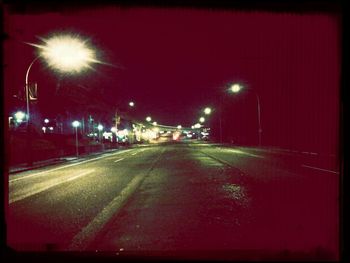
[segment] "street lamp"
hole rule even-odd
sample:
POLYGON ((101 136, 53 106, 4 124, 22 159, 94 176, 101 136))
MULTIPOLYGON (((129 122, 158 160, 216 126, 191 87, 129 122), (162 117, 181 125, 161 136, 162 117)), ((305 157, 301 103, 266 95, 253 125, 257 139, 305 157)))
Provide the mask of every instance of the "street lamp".
POLYGON ((230 91, 234 93, 238 93, 241 89, 242 88, 241 85, 237 84, 233 84, 232 86, 231 84, 230 91))
POLYGON ((152 124, 155 126, 157 126, 157 122, 154 121, 152 124))
POLYGON ((204 117, 200 117, 199 120, 199 122, 204 123, 205 122, 205 118, 204 117))
MULTIPOLYGON (((25 79, 25 89, 26 101, 28 142, 27 140, 29 151, 31 147, 30 136, 29 137, 30 129, 30 99, 29 82, 28 82, 30 70, 35 62, 40 58, 42 58, 48 63, 49 67, 62 73, 79 73, 84 70, 91 67, 91 63, 102 63, 96 59, 95 51, 87 45, 87 41, 83 40, 76 36, 70 35, 56 35, 47 39, 42 38, 44 44, 37 44, 27 43, 39 49, 39 55, 32 60, 27 69, 25 79)), ((28 165, 32 165, 32 161, 30 155, 28 165)))
POLYGON ((204 113, 207 115, 209 115, 211 112, 211 108, 207 107, 204 109, 204 113))
POLYGON ((146 121, 149 122, 152 120, 150 116, 148 116, 147 118, 146 116, 146 121))
POLYGON ((182 127, 183 126, 179 125, 178 124, 177 129, 181 129, 182 127))
POLYGON ((80 125, 80 122, 78 121, 74 121, 73 120, 72 125, 75 129, 76 137, 76 154, 77 158, 79 156, 79 152, 78 147, 79 149, 78 140, 78 134, 77 129, 80 125))
POLYGON ((102 141, 101 134, 102 129, 103 131, 103 127, 100 123, 97 127, 97 128, 99 132, 99 140, 102 141))
POLYGON ((24 113, 25 112, 19 111, 14 114, 14 115, 17 123, 21 123, 26 116, 26 114, 24 113))
POLYGON ((26 93, 27 115, 27 121, 30 117, 29 110, 29 88, 28 84, 29 74, 30 70, 35 62, 40 58, 42 58, 48 63, 49 67, 62 73, 79 73, 84 70, 91 67, 90 63, 102 63, 96 59, 95 51, 87 45, 87 41, 71 35, 56 35, 48 39, 43 39, 44 45, 38 44, 29 44, 38 48, 39 50, 39 55, 32 61, 27 69, 26 73, 25 82, 26 93))
POLYGON ((132 107, 136 106, 135 105, 135 104, 132 100, 130 103, 129 101, 129 106, 132 107))
MULTIPOLYGON (((255 96, 256 96, 257 103, 257 107, 258 125, 258 143, 260 147, 261 145, 261 137, 262 133, 261 122, 261 112, 260 103, 260 99, 256 91, 254 91, 255 96)), ((235 84, 231 86, 231 91, 234 93, 238 93, 242 88, 242 86, 238 84, 235 84)))
MULTIPOLYGON (((224 95, 222 95, 220 101, 220 106, 219 121, 220 139, 220 143, 222 143, 222 119, 223 105, 224 95)), ((236 83, 231 85, 230 86, 228 90, 228 91, 232 93, 237 93, 242 89, 242 85, 236 83)))

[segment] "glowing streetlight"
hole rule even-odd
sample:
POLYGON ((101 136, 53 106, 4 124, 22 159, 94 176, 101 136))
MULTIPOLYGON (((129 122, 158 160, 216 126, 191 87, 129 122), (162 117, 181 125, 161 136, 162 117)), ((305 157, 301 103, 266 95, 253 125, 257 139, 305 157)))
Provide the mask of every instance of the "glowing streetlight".
POLYGON ((209 115, 211 112, 211 108, 207 107, 204 109, 204 113, 207 115, 209 115))
POLYGON ((73 127, 76 128, 80 126, 80 122, 78 121, 73 121, 72 124, 73 127))
MULTIPOLYGON (((27 124, 27 132, 30 133, 30 99, 29 82, 28 82, 30 70, 35 62, 40 58, 43 58, 49 66, 53 69, 66 74, 69 73, 79 73, 84 70, 90 68, 92 63, 103 63, 97 60, 96 53, 92 48, 88 46, 88 41, 82 39, 75 35, 65 35, 63 34, 59 35, 57 34, 47 39, 43 38, 40 39, 45 43, 41 44, 26 43, 39 49, 39 55, 31 61, 27 69, 25 79, 25 85, 27 124)), ((30 154, 28 157, 28 166, 32 165, 32 160, 30 154)), ((31 150, 30 136, 28 136, 28 151, 31 150)))
POLYGON ((177 129, 181 129, 182 127, 183 126, 179 125, 178 124, 177 129))
POLYGON ((153 121, 155 122, 151 123, 155 126, 157 125, 157 122, 153 121))
POLYGON ((204 123, 205 122, 205 118, 204 117, 200 117, 199 120, 199 122, 204 123))
POLYGON ((80 122, 78 121, 74 121, 73 120, 72 125, 75 129, 76 137, 76 155, 78 158, 79 154, 79 149, 78 138, 78 134, 77 130, 80 125, 80 122))
MULTIPOLYGON (((261 114, 260 99, 257 93, 258 92, 254 92, 255 95, 257 100, 257 107, 258 125, 258 141, 260 147, 261 145, 261 136, 262 132, 261 123, 261 114)), ((231 88, 232 92, 237 93, 242 89, 242 86, 238 84, 235 84, 231 86, 231 88)))
POLYGON ((194 125, 194 129, 195 128, 197 129, 201 127, 201 124, 197 123, 194 125))
POLYGON ((96 57, 96 53, 94 49, 88 46, 87 41, 73 35, 56 35, 48 39, 43 39, 45 45, 33 45, 40 49, 40 54, 46 61, 50 67, 64 73, 70 73, 68 72, 78 73, 86 69, 91 68, 91 63, 100 63, 96 57))
POLYGON ((30 64, 26 72, 25 85, 26 91, 27 113, 27 120, 29 120, 29 94, 28 79, 30 70, 36 60, 37 61, 39 58, 43 58, 49 66, 53 69, 63 73, 80 73, 86 69, 91 68, 91 63, 103 63, 96 58, 96 53, 94 49, 88 46, 87 40, 82 39, 77 36, 73 35, 55 35, 49 39, 41 38, 44 44, 37 44, 27 43, 30 45, 35 47, 39 49, 39 54, 30 64))
POLYGON ((237 93, 242 89, 241 85, 237 84, 234 84, 230 87, 230 91, 234 92, 232 93, 237 93))
POLYGON ((129 101, 129 106, 132 107, 136 106, 135 105, 135 104, 132 100, 130 103, 129 101))
POLYGON ((49 123, 49 119, 45 118, 47 119, 44 119, 45 124, 46 123, 49 123))
POLYGON ((147 118, 146 116, 146 121, 149 122, 152 120, 150 116, 148 116, 147 118))
POLYGON ((97 128, 99 132, 99 140, 103 139, 101 138, 102 136, 101 132, 103 129, 104 128, 103 125, 99 124, 97 127, 97 128))
MULTIPOLYGON (((223 105, 224 95, 221 96, 220 105, 219 122, 220 139, 220 143, 224 142, 223 141, 222 130, 222 121, 223 105)), ((229 92, 234 93, 238 93, 243 87, 239 84, 236 83, 231 85, 230 86, 228 89, 229 92)))
POLYGON ((19 111, 15 113, 14 116, 16 120, 17 123, 21 123, 25 117, 26 115, 24 112, 20 111, 19 111))

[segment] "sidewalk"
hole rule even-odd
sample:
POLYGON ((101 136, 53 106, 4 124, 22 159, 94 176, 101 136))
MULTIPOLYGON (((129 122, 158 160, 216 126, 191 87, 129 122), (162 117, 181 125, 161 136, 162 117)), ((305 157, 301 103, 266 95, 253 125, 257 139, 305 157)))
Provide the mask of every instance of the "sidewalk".
POLYGON ((33 169, 37 169, 43 167, 61 163, 74 159, 78 159, 75 157, 63 157, 61 158, 54 158, 46 160, 39 161, 33 162, 33 164, 32 166, 28 166, 26 163, 20 164, 13 166, 9 167, 9 174, 13 174, 21 172, 28 171, 33 169))
POLYGON ((33 165, 29 166, 25 163, 20 164, 9 167, 9 174, 14 174, 39 168, 53 165, 72 161, 77 160, 83 160, 93 156, 99 155, 111 152, 120 150, 125 148, 127 147, 119 147, 121 148, 111 149, 107 149, 103 151, 88 153, 83 154, 78 157, 74 155, 52 158, 50 159, 37 161, 33 162, 33 165))

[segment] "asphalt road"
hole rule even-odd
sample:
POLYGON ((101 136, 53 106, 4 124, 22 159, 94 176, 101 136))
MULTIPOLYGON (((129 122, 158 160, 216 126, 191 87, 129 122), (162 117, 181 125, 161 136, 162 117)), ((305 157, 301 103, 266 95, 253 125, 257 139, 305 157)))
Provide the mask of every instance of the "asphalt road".
POLYGON ((179 142, 153 145, 114 152, 91 158, 10 175, 9 184, 9 204, 6 217, 8 245, 15 250, 24 251, 92 251, 96 253, 112 253, 116 256, 134 255, 194 258, 257 259, 264 257, 294 259, 337 259, 339 247, 339 174, 336 160, 328 161, 327 168, 317 167, 313 159, 301 158, 292 153, 277 153, 255 149, 222 147, 218 145, 203 143, 179 142))

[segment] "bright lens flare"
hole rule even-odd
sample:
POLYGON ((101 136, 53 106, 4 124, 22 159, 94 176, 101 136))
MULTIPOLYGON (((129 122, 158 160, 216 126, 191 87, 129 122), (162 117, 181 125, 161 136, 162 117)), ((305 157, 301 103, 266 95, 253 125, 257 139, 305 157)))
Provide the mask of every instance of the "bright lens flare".
POLYGON ((42 40, 47 44, 45 45, 37 45, 41 50, 41 54, 48 63, 50 67, 54 68, 62 72, 68 73, 69 72, 76 72, 78 73, 88 68, 91 68, 90 64, 99 62, 96 58, 95 51, 87 46, 85 41, 83 41, 77 37, 66 35, 61 36, 55 36, 49 39, 42 40))
POLYGON ((241 90, 241 86, 239 84, 235 84, 231 86, 231 91, 235 93, 239 92, 241 90))
POLYGON ((211 108, 208 107, 204 109, 204 113, 208 115, 211 113, 211 108))

